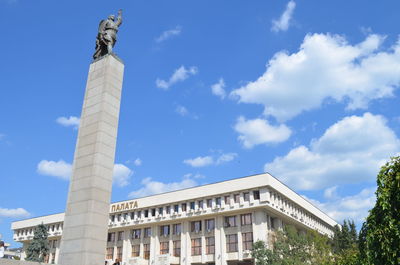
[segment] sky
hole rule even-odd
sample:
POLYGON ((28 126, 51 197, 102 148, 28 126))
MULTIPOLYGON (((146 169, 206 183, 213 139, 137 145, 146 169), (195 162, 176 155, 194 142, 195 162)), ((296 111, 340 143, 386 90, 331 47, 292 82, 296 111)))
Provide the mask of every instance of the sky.
POLYGON ((12 239, 11 222, 64 211, 87 75, 95 44, 98 22, 123 8, 123 20, 114 50, 124 62, 125 67, 115 165, 112 201, 118 201, 265 172, 269 172, 339 222, 351 218, 360 226, 375 202, 376 176, 381 166, 391 157, 400 153, 400 41, 399 1, 379 1, 254 0, 194 1, 173 0, 167 1, 102 1, 0 0, 0 14, 3 20, 0 71, 0 232, 5 241, 18 246, 12 239))

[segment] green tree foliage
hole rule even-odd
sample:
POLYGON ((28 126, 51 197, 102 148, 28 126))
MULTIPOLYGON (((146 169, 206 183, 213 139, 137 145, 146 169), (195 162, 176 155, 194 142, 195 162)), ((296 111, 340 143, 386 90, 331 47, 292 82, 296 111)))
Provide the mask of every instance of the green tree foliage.
POLYGON ((328 243, 328 238, 314 231, 306 232, 298 232, 294 226, 285 226, 284 230, 276 232, 276 238, 274 243, 272 249, 268 249, 263 241, 256 241, 253 246, 252 255, 255 259, 257 265, 265 265, 269 264, 274 265, 318 265, 323 264, 327 265, 332 264, 332 257, 330 254, 331 249, 328 243))
POLYGON ((382 167, 377 178, 377 189, 376 193, 377 201, 366 220, 361 231, 360 244, 360 250, 361 256, 365 264, 382 264, 389 265, 400 264, 400 157, 393 157, 386 165, 382 167))
POLYGON ((359 262, 360 258, 359 257, 357 233, 356 227, 354 221, 350 220, 344 220, 342 227, 336 226, 334 229, 334 236, 332 240, 332 251, 334 254, 335 264, 342 265, 355 265, 360 264, 359 262))
POLYGON ((26 253, 27 255, 26 260, 31 261, 39 262, 43 262, 46 255, 47 257, 49 250, 49 244, 47 239, 48 235, 47 229, 45 225, 41 224, 37 226, 36 226, 34 230, 34 236, 31 242, 28 246, 26 253))

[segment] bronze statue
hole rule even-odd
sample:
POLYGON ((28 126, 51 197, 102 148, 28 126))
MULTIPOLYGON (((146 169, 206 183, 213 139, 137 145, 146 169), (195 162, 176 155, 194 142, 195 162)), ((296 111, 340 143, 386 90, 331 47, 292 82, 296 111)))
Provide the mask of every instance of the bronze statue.
POLYGON ((102 20, 99 25, 98 32, 96 40, 96 45, 95 52, 93 56, 95 60, 105 55, 113 53, 111 52, 117 40, 116 40, 118 29, 122 22, 122 10, 119 10, 117 20, 114 15, 110 15, 107 20, 102 20))

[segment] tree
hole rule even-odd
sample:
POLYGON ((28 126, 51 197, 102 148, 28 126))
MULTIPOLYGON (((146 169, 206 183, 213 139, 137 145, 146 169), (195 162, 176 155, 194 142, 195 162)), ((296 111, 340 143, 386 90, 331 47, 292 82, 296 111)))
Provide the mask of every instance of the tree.
POLYGON ((370 212, 363 226, 361 233, 360 248, 361 256, 367 264, 383 264, 388 265, 400 264, 400 177, 400 156, 393 158, 381 168, 377 178, 376 204, 370 212))
POLYGON ((29 244, 26 252, 27 254, 26 260, 31 261, 39 262, 43 262, 49 251, 49 244, 47 239, 48 235, 47 229, 45 225, 43 223, 35 227, 34 231, 34 235, 33 239, 30 244, 29 244))
POLYGON ((268 260, 272 253, 271 254, 271 250, 268 249, 264 241, 258 240, 253 245, 253 247, 251 253, 252 256, 255 260, 255 265, 264 265, 269 264, 268 261, 268 260))

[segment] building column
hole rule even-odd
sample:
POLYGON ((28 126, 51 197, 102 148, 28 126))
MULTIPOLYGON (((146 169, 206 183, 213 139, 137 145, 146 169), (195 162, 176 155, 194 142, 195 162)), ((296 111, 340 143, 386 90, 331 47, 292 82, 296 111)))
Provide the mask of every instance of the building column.
POLYGON ((215 238, 215 265, 227 265, 226 256, 226 242, 224 228, 224 217, 222 216, 218 216, 216 217, 215 238))

